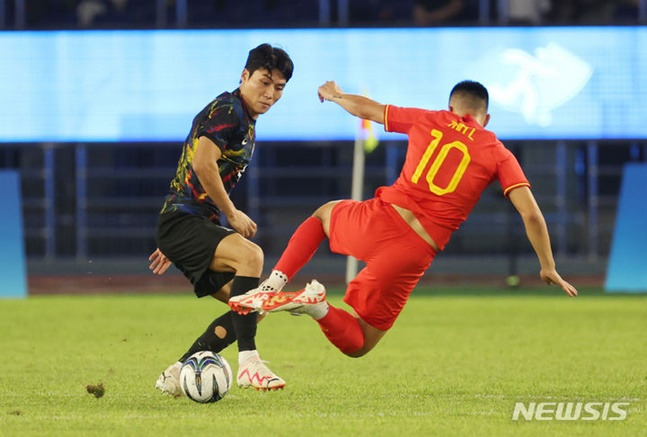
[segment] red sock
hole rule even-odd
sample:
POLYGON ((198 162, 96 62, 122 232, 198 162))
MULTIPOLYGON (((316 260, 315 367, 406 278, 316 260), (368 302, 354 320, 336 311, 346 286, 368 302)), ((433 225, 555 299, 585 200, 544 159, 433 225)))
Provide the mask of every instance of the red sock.
POLYGON ((319 244, 326 238, 322 223, 317 217, 308 217, 296 230, 290 239, 288 244, 281 257, 274 268, 286 275, 290 279, 310 260, 318 248, 319 244))
POLYGON ((342 309, 336 308, 330 305, 328 312, 323 318, 316 320, 319 324, 322 331, 329 341, 341 351, 346 354, 352 353, 358 351, 364 344, 364 334, 358 321, 350 314, 342 309))

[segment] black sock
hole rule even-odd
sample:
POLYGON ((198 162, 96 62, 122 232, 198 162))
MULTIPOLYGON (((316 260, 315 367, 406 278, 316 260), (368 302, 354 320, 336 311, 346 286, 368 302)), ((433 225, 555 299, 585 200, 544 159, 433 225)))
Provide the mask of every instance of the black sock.
MULTIPOLYGON (((257 315, 255 312, 245 315, 232 312, 231 316, 237 339, 239 351, 256 350, 255 337, 257 329, 257 315)), ((253 277, 235 276, 231 288, 230 295, 231 297, 243 294, 250 290, 258 287, 259 283, 259 278, 253 277)))
POLYGON ((231 344, 236 340, 236 334, 231 315, 233 312, 229 311, 214 320, 200 337, 198 337, 186 353, 181 357, 179 361, 183 362, 189 357, 195 353, 200 351, 207 350, 218 353, 231 344))

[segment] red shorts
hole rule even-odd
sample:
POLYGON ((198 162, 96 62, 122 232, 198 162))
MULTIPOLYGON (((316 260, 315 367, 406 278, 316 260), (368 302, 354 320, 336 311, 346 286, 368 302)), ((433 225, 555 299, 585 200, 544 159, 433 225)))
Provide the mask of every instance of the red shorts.
POLYGON ((381 330, 388 330, 394 323, 407 301, 410 294, 424 273, 430 266, 436 253, 404 220, 389 203, 374 198, 363 202, 345 200, 336 205, 332 211, 330 225, 330 249, 335 253, 353 256, 365 262, 366 266, 348 285, 344 299, 367 324, 381 330))

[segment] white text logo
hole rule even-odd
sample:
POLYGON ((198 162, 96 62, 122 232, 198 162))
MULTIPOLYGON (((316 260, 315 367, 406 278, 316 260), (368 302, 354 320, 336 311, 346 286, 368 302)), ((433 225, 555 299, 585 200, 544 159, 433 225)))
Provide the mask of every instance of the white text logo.
POLYGON ((512 416, 512 420, 517 421, 521 419, 528 421, 532 420, 549 421, 555 420, 560 421, 574 421, 578 420, 589 421, 603 420, 614 421, 618 421, 626 419, 629 402, 528 402, 530 403, 516 402, 512 416))

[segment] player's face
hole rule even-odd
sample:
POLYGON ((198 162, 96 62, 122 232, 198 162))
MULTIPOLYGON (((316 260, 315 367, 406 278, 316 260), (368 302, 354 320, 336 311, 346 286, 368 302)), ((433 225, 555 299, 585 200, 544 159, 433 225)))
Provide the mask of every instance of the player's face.
POLYGON ((268 111, 272 105, 280 99, 287 81, 279 71, 275 70, 270 73, 267 69, 259 69, 250 74, 246 68, 243 72, 241 79, 240 89, 243 100, 251 116, 255 119, 260 115, 268 111))

